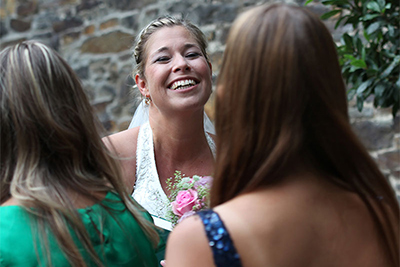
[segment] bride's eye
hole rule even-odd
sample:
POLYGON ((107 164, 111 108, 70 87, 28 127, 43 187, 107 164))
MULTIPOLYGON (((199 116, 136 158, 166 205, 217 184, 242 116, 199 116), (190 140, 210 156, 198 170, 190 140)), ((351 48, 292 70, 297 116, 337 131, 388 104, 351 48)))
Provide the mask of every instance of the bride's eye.
POLYGON ((161 56, 163 57, 159 57, 153 62, 165 62, 169 60, 170 58, 166 56, 161 56))
POLYGON ((190 58, 194 58, 200 56, 201 54, 197 52, 191 52, 187 54, 186 57, 190 58))

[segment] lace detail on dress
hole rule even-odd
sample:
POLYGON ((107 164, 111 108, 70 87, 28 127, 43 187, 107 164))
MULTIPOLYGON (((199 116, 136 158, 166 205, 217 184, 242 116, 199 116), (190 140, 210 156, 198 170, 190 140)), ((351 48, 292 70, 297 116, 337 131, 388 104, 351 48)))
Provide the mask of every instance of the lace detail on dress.
POLYGON ((168 199, 163 190, 159 181, 158 175, 155 162, 152 131, 148 122, 140 127, 137 141, 136 162, 136 180, 135 189, 132 195, 138 203, 146 209, 150 214, 158 217, 165 218, 165 216, 167 209, 166 203, 168 203, 168 199))
POLYGON ((220 218, 217 213, 212 210, 208 210, 204 211, 201 211, 197 213, 200 217, 204 225, 206 234, 211 248, 213 253, 214 262, 217 267, 223 267, 227 266, 234 267, 242 267, 240 257, 235 248, 233 241, 230 237, 229 233, 226 228, 223 222, 220 218))
MULTIPOLYGON (((147 122, 140 126, 137 143, 136 160, 136 182, 134 191, 132 195, 138 203, 142 206, 151 214, 158 217, 164 218, 168 209, 168 199, 160 183, 155 161, 154 151, 153 136, 149 122, 147 122)), ((214 142, 207 132, 206 134, 206 138, 214 157, 215 157, 215 146, 214 142)))
POLYGON ((205 131, 205 135, 211 151, 213 155, 213 156, 215 160, 216 154, 216 147, 214 142, 211 136, 206 132, 205 131))

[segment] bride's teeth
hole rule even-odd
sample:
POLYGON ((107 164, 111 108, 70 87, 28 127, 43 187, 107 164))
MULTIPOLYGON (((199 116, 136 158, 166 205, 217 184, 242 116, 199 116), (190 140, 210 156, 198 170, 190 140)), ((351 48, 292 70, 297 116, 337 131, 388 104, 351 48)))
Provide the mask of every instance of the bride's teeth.
POLYGON ((187 88, 191 86, 196 84, 197 83, 193 80, 181 80, 176 82, 171 86, 172 91, 173 90, 177 90, 178 87, 184 87, 180 89, 182 89, 187 88))

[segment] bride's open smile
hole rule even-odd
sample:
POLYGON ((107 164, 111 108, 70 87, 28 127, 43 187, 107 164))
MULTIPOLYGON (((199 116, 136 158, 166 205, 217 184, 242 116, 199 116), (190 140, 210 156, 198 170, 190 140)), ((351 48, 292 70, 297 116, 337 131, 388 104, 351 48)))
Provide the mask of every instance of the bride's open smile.
POLYGON ((149 39, 146 49, 147 54, 144 72, 144 77, 136 76, 137 83, 142 94, 150 97, 154 105, 161 109, 165 107, 168 111, 172 106, 173 109, 202 108, 207 101, 211 93, 211 66, 191 33, 183 27, 178 26, 166 27, 155 32, 149 39))
POLYGON ((193 79, 189 78, 185 79, 180 79, 176 81, 173 82, 168 88, 172 90, 184 90, 192 87, 199 83, 193 79))

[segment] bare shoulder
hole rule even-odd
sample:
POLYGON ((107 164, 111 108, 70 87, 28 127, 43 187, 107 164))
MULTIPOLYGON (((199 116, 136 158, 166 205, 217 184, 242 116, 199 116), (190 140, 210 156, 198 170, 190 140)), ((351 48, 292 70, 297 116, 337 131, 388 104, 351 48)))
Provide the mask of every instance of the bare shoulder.
POLYGON ((167 245, 166 256, 166 260, 167 266, 172 266, 177 267, 181 266, 202 267, 214 266, 212 252, 209 246, 203 224, 199 216, 192 216, 179 223, 169 236, 167 245))
POLYGON ((299 206, 295 209, 285 198, 286 196, 284 192, 272 192, 264 193, 260 192, 252 193, 240 196, 215 208, 215 211, 219 214, 225 225, 230 235, 241 258, 243 266, 275 266, 284 262, 285 257, 290 254, 292 249, 289 244, 301 244, 307 240, 306 226, 301 224, 307 222, 301 213, 302 208, 299 206))
POLYGON ((224 222, 231 236, 240 255, 244 266, 323 266, 327 261, 336 266, 379 266, 376 259, 369 258, 365 255, 380 255, 376 229, 366 206, 357 194, 346 191, 331 184, 318 182, 313 179, 296 181, 239 196, 215 208, 224 222), (370 252, 365 254, 365 250, 370 252))
POLYGON ((107 136, 102 139, 105 144, 109 150, 115 152, 117 156, 121 156, 123 157, 130 156, 132 155, 132 151, 136 151, 137 138, 138 136, 140 126, 135 128, 129 129, 107 136))
POLYGON ((136 175, 136 157, 137 139, 139 131, 139 127, 129 129, 118 133, 107 136, 102 139, 106 146, 116 158, 119 162, 122 170, 122 176, 125 184, 130 191, 132 190, 136 180, 135 173, 136 175))

